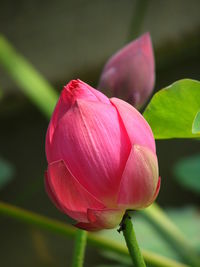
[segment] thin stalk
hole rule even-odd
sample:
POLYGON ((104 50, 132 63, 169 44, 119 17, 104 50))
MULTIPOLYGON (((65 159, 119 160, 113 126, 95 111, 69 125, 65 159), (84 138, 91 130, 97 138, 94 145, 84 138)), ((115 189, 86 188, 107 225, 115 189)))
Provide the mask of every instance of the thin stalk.
POLYGON ((147 9, 149 2, 148 0, 137 0, 135 4, 134 5, 134 9, 130 24, 129 31, 127 39, 127 42, 131 41, 137 37, 141 31, 141 27, 144 20, 144 19, 147 9))
POLYGON ((194 249, 190 244, 183 234, 169 218, 161 208, 155 203, 148 208, 141 211, 142 213, 152 224, 160 233, 170 244, 182 257, 185 261, 193 267, 197 267, 200 266, 200 258, 194 249))
POLYGON ((121 225, 119 231, 122 230, 129 252, 133 262, 133 265, 136 267, 146 267, 143 257, 138 244, 134 230, 133 225, 129 211, 126 211, 126 212, 122 220, 121 225))
MULTIPOLYGON (((32 225, 45 230, 71 238, 75 236, 77 229, 57 220, 46 217, 38 214, 0 201, 0 214, 27 224, 32 225)), ((127 248, 119 243, 106 238, 101 237, 96 234, 88 233, 88 244, 100 249, 111 251, 117 253, 121 255, 129 255, 127 248)), ((175 261, 148 251, 143 250, 142 253, 147 264, 152 267, 189 267, 189 266, 175 261)))
POLYGON ((74 253, 72 263, 72 267, 82 267, 84 262, 84 258, 86 246, 87 238, 87 232, 79 229, 76 231, 75 246, 74 253))

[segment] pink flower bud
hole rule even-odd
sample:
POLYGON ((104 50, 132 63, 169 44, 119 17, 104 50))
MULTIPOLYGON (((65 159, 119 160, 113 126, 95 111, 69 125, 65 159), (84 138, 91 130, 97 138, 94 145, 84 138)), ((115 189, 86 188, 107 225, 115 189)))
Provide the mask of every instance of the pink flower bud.
POLYGON ((105 65, 99 81, 98 89, 112 96, 118 97, 123 99, 133 105, 134 107, 139 108, 147 101, 153 89, 155 80, 154 62, 154 58, 150 34, 146 33, 139 38, 133 41, 124 47, 111 57, 105 65))
POLYGON ((119 224, 126 209, 138 209, 143 208, 151 204, 157 196, 160 185, 160 180, 158 176, 158 166, 154 138, 151 130, 148 124, 139 112, 130 105, 122 100, 115 98, 108 99, 107 97, 80 80, 73 80, 64 87, 51 119, 47 132, 46 139, 46 153, 48 164, 48 168, 45 177, 45 182, 47 193, 56 206, 62 211, 78 222, 77 227, 89 230, 98 230, 106 228, 113 228, 119 224))

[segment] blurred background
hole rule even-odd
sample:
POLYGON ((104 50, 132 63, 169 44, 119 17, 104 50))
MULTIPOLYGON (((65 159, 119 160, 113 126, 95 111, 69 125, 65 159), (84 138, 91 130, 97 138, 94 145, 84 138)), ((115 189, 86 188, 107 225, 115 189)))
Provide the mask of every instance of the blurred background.
MULTIPOLYGON (((184 78, 200 79, 200 73, 200 0, 141 1, 125 0, 63 0, 55 1, 21 0, 17 1, 0 0, 0 38, 4 38, 55 88, 59 92, 66 83, 75 78, 79 78, 95 87, 96 86, 104 64, 109 57, 126 43, 148 30, 151 35, 155 53, 156 67, 156 84, 154 92, 165 87, 177 80, 184 78)), ((50 217, 69 222, 70 220, 56 209, 47 197, 44 188, 43 176, 47 165, 44 148, 45 135, 48 124, 48 119, 33 103, 26 95, 20 86, 5 67, 1 60, 1 55, 6 55, 0 40, 0 191, 0 199, 5 201, 50 217)), ((0 249, 1 266, 61 266, 70 266, 70 261, 73 248, 71 240, 30 227, 0 215, 0 234, 1 238, 0 249)), ((157 141, 157 147, 162 184, 158 202, 163 208, 170 208, 172 214, 175 209, 179 211, 176 215, 176 219, 181 225, 186 218, 199 215, 199 190, 193 190, 195 186, 185 187, 174 170, 174 166, 183 158, 199 154, 200 144, 196 141, 182 140, 157 141), (184 211, 187 216, 182 218, 184 211)), ((108 264, 112 261, 93 248, 87 248, 86 259, 86 266, 96 266, 100 263, 108 264)), ((200 237, 200 229, 197 222, 189 230, 185 220, 185 232, 189 234, 192 240, 192 233, 195 243, 200 249, 200 243, 197 233, 193 234, 194 227, 200 237)), ((144 242, 143 247, 150 249, 150 245, 144 242)), ((158 246, 151 249, 160 252, 158 246)))

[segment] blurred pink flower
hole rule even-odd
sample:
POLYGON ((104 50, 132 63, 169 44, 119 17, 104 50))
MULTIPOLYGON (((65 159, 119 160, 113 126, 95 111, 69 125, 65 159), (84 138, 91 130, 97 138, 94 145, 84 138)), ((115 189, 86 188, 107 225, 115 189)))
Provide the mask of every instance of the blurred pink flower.
POLYGON ((130 43, 124 47, 111 57, 105 65, 101 75, 98 87, 99 90, 109 94, 109 95, 121 98, 126 101, 127 101, 135 107, 138 108, 145 104, 151 94, 154 87, 155 77, 154 62, 154 58, 152 44, 149 32, 145 34, 130 43))
POLYGON ((158 176, 158 166, 154 138, 151 130, 148 124, 139 112, 130 105, 122 100, 115 98, 108 99, 105 95, 79 80, 73 80, 64 87, 52 117, 47 131, 46 140, 46 153, 48 164, 48 168, 45 177, 46 190, 54 204, 62 211, 74 219, 78 222, 77 227, 89 230, 98 230, 106 228, 113 228, 119 224, 126 209, 138 209, 143 208, 151 204, 157 196, 160 185, 160 180, 158 176))

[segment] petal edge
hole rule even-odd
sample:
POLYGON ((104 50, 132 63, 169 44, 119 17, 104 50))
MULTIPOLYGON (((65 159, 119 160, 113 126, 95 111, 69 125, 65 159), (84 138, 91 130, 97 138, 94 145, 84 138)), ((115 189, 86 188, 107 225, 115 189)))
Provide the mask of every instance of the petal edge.
POLYGON ((48 174, 46 179, 47 187, 47 191, 51 192, 51 198, 54 203, 59 207, 60 207, 62 211, 74 219, 80 221, 88 222, 87 215, 87 208, 104 208, 104 205, 83 187, 69 171, 67 167, 64 162, 65 161, 60 160, 52 163, 48 165, 48 174))
POLYGON ((128 209, 140 209, 146 207, 152 203, 154 199, 154 195, 158 184, 158 167, 157 158, 155 154, 149 149, 138 145, 134 145, 129 156, 126 166, 123 173, 119 190, 118 199, 118 203, 119 207, 122 207, 128 209))

